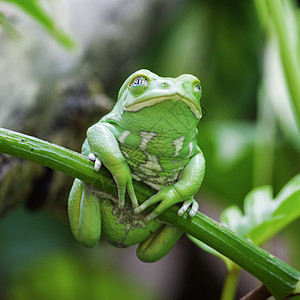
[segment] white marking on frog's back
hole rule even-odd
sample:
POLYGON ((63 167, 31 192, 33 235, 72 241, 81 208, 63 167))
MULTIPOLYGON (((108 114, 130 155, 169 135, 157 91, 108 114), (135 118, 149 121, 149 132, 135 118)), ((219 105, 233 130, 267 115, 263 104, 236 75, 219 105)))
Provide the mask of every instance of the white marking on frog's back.
POLYGON ((158 191, 162 189, 162 186, 158 184, 153 183, 149 181, 143 179, 139 176, 136 174, 132 173, 132 178, 137 181, 141 181, 149 186, 155 190, 157 190, 158 191))
POLYGON ((190 156, 192 154, 193 148, 193 144, 191 141, 189 144, 189 152, 188 156, 190 156))
POLYGON ((141 131, 140 134, 141 139, 140 146, 139 146, 141 150, 146 151, 148 145, 150 141, 158 135, 156 132, 149 132, 141 131))
POLYGON ((149 186, 153 189, 157 191, 161 190, 162 188, 162 186, 158 184, 156 184, 146 180, 143 180, 143 183, 147 184, 149 186))
POLYGON ((151 176, 155 176, 156 174, 162 170, 162 166, 160 164, 159 160, 157 156, 146 153, 147 159, 146 163, 142 164, 139 165, 139 169, 145 174, 151 176))
POLYGON ((184 144, 185 137, 183 136, 182 136, 178 138, 173 141, 172 144, 174 147, 174 151, 175 149, 173 157, 177 157, 184 144))
POLYGON ((161 167, 160 162, 157 156, 147 153, 147 148, 150 141, 154 139, 158 134, 155 132, 149 132, 141 131, 140 133, 141 141, 139 147, 141 150, 145 152, 146 156, 146 162, 142 164, 139 165, 139 170, 144 174, 150 176, 155 176, 159 172, 162 170, 162 165, 161 167))
POLYGON ((118 139, 120 141, 118 142, 125 143, 125 141, 127 138, 131 133, 130 131, 126 130, 123 132, 122 133, 119 137, 118 139))

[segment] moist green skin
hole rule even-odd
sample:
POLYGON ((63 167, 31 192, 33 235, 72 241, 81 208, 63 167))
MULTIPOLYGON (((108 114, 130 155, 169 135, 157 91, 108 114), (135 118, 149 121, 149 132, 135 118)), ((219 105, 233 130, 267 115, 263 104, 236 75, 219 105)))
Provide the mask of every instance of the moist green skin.
POLYGON ((113 245, 123 247, 142 242, 138 250, 138 257, 145 261, 157 260, 168 252, 182 234, 179 230, 166 226, 160 228, 161 224, 156 221, 156 217, 166 209, 176 203, 183 202, 183 206, 177 214, 181 215, 191 206, 190 216, 193 216, 198 207, 193 196, 200 186, 204 175, 205 164, 203 155, 196 142, 197 126, 201 116, 200 98, 202 93, 199 80, 195 77, 187 74, 174 78, 163 78, 147 70, 140 70, 131 75, 123 84, 118 95, 118 100, 112 112, 105 116, 97 123, 89 128, 87 132, 87 138, 83 144, 82 151, 84 155, 94 154, 96 158, 95 168, 97 172, 97 160, 101 161, 113 176, 118 188, 118 199, 106 199, 89 188, 79 180, 75 180, 69 198, 69 215, 71 227, 74 235, 78 240, 90 248, 96 244, 100 237, 102 224, 102 232, 113 245), (157 194, 147 200, 143 204, 138 205, 131 179, 139 180, 157 190, 157 194), (145 209, 157 203, 157 205, 150 214, 143 213, 145 209), (125 192, 127 192, 132 203, 125 203, 125 192), (150 237, 156 230, 155 237, 150 237))
POLYGON ((157 114, 157 106, 146 107, 135 113, 125 111, 122 115, 122 121, 115 124, 114 120, 107 120, 113 127, 118 140, 120 149, 130 167, 131 173, 144 182, 149 182, 164 185, 170 185, 177 181, 180 172, 189 161, 190 157, 194 155, 197 150, 196 137, 197 131, 196 126, 197 122, 192 113, 187 105, 179 100, 167 100, 158 104, 160 110, 169 113, 166 115, 157 114), (180 119, 182 127, 174 127, 174 124, 178 124, 178 119, 180 119), (127 131, 125 141, 120 133, 127 131))

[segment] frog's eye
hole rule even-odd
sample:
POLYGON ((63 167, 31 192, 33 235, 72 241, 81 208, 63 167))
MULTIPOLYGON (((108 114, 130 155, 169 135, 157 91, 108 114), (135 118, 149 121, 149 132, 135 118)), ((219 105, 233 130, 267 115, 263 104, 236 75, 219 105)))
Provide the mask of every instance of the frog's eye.
POLYGON ((200 83, 196 82, 194 85, 194 91, 195 93, 202 92, 201 86, 200 83))
POLYGON ((148 85, 148 81, 145 77, 141 76, 137 76, 139 77, 134 78, 131 84, 131 87, 142 86, 147 87, 148 85))
POLYGON ((196 82, 195 84, 194 82, 193 88, 195 95, 198 100, 200 100, 200 99, 202 95, 202 90, 200 82, 196 82))
POLYGON ((148 85, 148 79, 143 76, 136 76, 132 81, 130 85, 130 89, 132 93, 133 94, 137 96, 142 93, 147 89, 148 85))

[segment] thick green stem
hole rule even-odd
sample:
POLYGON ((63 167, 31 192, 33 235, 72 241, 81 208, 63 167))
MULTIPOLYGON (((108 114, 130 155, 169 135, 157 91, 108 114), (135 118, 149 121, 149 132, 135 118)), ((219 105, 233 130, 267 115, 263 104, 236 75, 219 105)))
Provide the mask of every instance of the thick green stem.
MULTIPOLYGON (((182 217, 177 216, 178 207, 175 205, 160 215, 161 219, 179 228, 213 248, 246 270, 264 283, 275 297, 279 299, 291 294, 299 283, 300 273, 282 261, 245 239, 240 237, 203 214, 198 212, 194 218, 190 218, 186 214, 182 217)), ((59 146, 28 136, 5 129, 0 128, 0 152, 10 154, 25 159, 30 160, 62 172, 71 176, 76 177, 88 183, 92 184, 106 192, 116 195, 116 189, 113 180, 108 171, 102 168, 98 174, 93 171, 93 165, 87 158, 82 155, 59 146)), ((140 202, 144 201, 150 196, 154 194, 154 191, 148 187, 135 182, 135 188, 137 196, 140 202)))

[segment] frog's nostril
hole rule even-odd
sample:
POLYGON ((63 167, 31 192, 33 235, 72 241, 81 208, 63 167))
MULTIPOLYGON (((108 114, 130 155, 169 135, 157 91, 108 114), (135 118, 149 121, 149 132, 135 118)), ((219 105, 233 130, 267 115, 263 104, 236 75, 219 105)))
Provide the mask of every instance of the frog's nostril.
POLYGON ((168 87, 168 83, 167 82, 163 82, 162 85, 162 87, 168 87))

